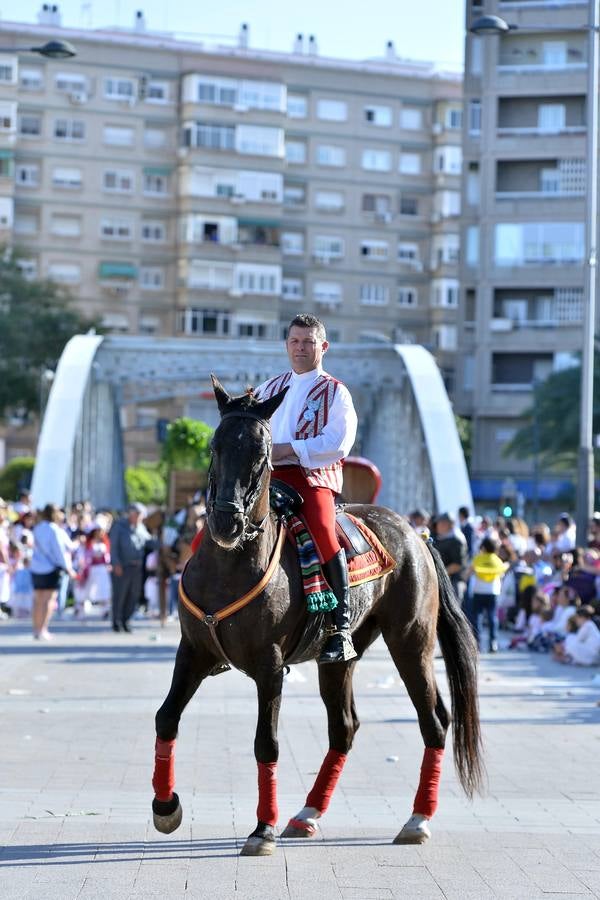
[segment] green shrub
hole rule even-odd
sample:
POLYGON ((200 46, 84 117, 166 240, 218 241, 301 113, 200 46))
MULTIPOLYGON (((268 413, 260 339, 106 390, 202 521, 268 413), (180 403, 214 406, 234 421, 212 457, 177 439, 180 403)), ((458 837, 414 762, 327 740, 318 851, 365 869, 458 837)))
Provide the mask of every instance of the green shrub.
POLYGON ((19 490, 29 488, 35 463, 35 459, 31 457, 14 457, 0 472, 0 497, 9 502, 16 500, 19 490))
POLYGON ((166 501, 167 489, 165 479, 161 471, 161 464, 147 461, 140 461, 139 465, 127 467, 125 471, 125 483, 128 502, 140 502, 146 504, 154 504, 161 505, 166 501))
POLYGON ((168 425, 166 439, 163 445, 161 460, 169 470, 195 470, 203 472, 207 472, 210 462, 210 445, 214 431, 212 427, 203 422, 182 416, 168 425))

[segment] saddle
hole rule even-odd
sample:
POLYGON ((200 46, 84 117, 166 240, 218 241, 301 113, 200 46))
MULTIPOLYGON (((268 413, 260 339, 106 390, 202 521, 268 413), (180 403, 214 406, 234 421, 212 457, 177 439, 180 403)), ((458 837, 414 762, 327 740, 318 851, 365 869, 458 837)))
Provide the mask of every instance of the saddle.
MULTIPOLYGON (((344 506, 340 505, 336 509, 336 534, 341 547, 345 552, 347 560, 350 586, 380 577, 392 570, 396 563, 372 531, 364 523, 345 511, 344 506)), ((277 479, 272 479, 270 489, 270 502, 273 509, 288 522, 293 517, 302 518, 301 509, 304 500, 300 493, 287 484, 277 479)), ((295 547, 295 541, 288 527, 288 537, 295 547)))

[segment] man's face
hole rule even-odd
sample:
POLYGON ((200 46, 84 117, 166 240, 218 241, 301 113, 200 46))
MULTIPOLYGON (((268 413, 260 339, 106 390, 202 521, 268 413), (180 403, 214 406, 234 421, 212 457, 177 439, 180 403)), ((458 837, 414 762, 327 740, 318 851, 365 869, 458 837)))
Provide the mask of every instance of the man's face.
POLYGON ((135 510, 130 510, 128 514, 128 518, 131 525, 136 526, 141 520, 141 515, 139 511, 135 510))
POLYGON ((312 371, 320 365, 323 356, 329 345, 327 341, 319 339, 316 328, 304 328, 296 326, 292 326, 289 331, 286 343, 288 355, 293 371, 297 374, 302 374, 312 371))
POLYGON ((452 529, 452 525, 447 519, 442 519, 437 522, 437 532, 439 536, 444 536, 448 534, 452 529))

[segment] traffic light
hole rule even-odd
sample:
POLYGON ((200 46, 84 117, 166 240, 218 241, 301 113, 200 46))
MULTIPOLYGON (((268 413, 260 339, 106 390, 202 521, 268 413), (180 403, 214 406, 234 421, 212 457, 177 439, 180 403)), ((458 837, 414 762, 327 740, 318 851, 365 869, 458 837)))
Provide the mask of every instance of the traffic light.
POLYGON ((512 497, 504 497, 500 499, 499 508, 499 514, 505 518, 509 518, 513 516, 514 508, 514 503, 512 497))
POLYGON ((502 515, 506 518, 510 518, 513 514, 513 510, 512 506, 507 503, 503 505, 502 510, 502 515))

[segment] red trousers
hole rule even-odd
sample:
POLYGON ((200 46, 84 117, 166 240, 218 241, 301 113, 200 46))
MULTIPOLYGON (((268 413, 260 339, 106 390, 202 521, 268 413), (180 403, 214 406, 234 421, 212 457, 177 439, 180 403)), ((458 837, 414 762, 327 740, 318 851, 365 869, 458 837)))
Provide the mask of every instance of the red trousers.
POLYGON ((295 465, 274 467, 272 478, 280 480, 291 486, 300 493, 304 500, 299 512, 306 523, 313 537, 322 563, 326 563, 339 552, 341 548, 335 532, 335 494, 330 488, 310 486, 300 467, 295 465))

